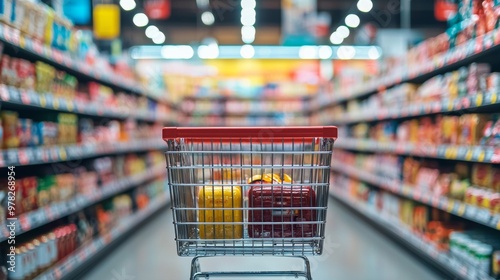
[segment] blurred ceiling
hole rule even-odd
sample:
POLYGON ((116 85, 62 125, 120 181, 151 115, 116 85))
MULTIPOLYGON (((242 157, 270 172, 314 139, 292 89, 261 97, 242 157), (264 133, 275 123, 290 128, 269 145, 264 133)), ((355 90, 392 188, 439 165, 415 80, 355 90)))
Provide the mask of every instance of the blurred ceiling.
MULTIPOLYGON (((201 21, 201 14, 204 10, 199 10, 195 0, 171 0, 171 15, 167 20, 149 21, 166 34, 166 44, 186 44, 199 41, 207 37, 213 37, 218 40, 220 44, 241 44, 240 0, 210 0, 210 7, 215 17, 215 23, 210 26, 203 25, 201 21)), ((331 26, 333 30, 343 23, 345 16, 350 13, 355 13, 361 17, 361 24, 370 22, 374 23, 380 28, 400 28, 401 17, 399 12, 400 0, 373 0, 374 6, 370 13, 360 13, 356 7, 356 0, 317 0, 318 12, 326 12, 330 14, 332 19, 331 26)), ((280 44, 281 10, 281 0, 257 0, 256 8, 257 20, 255 26, 257 30, 255 44, 280 44)), ((434 0, 413 0, 411 4, 411 27, 417 29, 446 29, 446 23, 437 21, 434 17, 434 0)), ((130 12, 122 11, 122 32, 123 46, 127 48, 134 45, 152 44, 151 40, 145 36, 144 27, 140 28, 135 26, 132 21, 133 15, 142 10, 144 0, 136 0, 138 6, 130 12)))

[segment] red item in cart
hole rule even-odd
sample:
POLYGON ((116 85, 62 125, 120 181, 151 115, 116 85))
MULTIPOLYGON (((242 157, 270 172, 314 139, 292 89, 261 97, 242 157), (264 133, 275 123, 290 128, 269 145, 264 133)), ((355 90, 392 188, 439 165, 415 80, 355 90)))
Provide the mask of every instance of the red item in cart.
POLYGON ((249 192, 249 208, 270 207, 274 208, 265 210, 259 209, 253 210, 249 210, 249 221, 254 224, 249 224, 249 236, 253 238, 277 238, 300 237, 315 237, 317 228, 316 223, 291 224, 288 222, 312 222, 316 221, 316 211, 311 209, 301 209, 305 207, 316 207, 316 196, 314 190, 310 187, 284 186, 271 186, 262 184, 262 185, 252 187, 249 192))

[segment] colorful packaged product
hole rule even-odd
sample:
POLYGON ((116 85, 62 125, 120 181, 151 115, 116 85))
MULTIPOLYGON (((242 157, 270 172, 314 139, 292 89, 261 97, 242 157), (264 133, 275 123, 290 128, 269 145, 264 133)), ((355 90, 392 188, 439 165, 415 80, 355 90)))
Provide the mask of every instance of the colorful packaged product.
POLYGON ((3 130, 3 148, 7 149, 11 148, 15 148, 19 147, 20 143, 18 132, 18 113, 11 111, 2 111, 1 115, 4 132, 3 130))
POLYGON ((272 187, 264 184, 257 183, 249 191, 249 208, 272 207, 278 210, 264 209, 249 210, 249 221, 257 224, 250 224, 248 228, 249 236, 255 238, 268 238, 313 237, 317 235, 316 214, 316 210, 305 210, 300 208, 305 207, 316 207, 316 195, 314 191, 311 187, 279 186, 272 187), (292 222, 305 222, 296 225, 292 222))
POLYGON ((56 145, 58 140, 58 127, 56 123, 52 122, 41 122, 37 124, 38 126, 38 130, 40 141, 40 145, 45 146, 56 145))
POLYGON ((33 210, 37 208, 38 207, 37 200, 37 194, 38 182, 36 177, 29 177, 21 179, 17 182, 21 184, 22 192, 22 211, 24 212, 28 212, 33 210))
POLYGON ((491 164, 485 164, 477 163, 473 165, 472 172, 472 183, 475 185, 489 188, 492 186, 493 180, 493 168, 491 164))
POLYGON ((242 193, 240 187, 216 187, 204 186, 199 189, 198 194, 198 208, 213 208, 211 209, 198 211, 198 218, 201 224, 199 227, 199 234, 201 239, 238 239, 243 237, 243 224, 214 224, 221 222, 233 222, 235 223, 243 221, 243 210, 234 210, 230 208, 242 208, 242 193))

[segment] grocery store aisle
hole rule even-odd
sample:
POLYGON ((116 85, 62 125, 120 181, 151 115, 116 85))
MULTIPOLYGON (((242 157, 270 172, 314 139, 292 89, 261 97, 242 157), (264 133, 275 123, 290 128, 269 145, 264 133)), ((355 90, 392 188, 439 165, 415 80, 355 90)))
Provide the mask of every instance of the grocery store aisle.
MULTIPOLYGON (((314 280, 398 280, 445 279, 431 270, 427 266, 395 244, 351 212, 331 199, 328 220, 327 235, 324 255, 310 259, 312 267, 314 280)), ((158 280, 181 280, 188 279, 190 268, 190 258, 183 258, 177 257, 173 234, 171 212, 164 211, 127 240, 84 276, 83 280, 158 280)), ((229 261, 236 266, 241 263, 246 268, 254 263, 259 266, 255 269, 283 269, 286 260, 280 259, 281 263, 273 259, 261 258, 217 258, 203 264, 211 270, 222 270, 227 269, 229 261)), ((286 279, 277 277, 273 279, 286 279)))

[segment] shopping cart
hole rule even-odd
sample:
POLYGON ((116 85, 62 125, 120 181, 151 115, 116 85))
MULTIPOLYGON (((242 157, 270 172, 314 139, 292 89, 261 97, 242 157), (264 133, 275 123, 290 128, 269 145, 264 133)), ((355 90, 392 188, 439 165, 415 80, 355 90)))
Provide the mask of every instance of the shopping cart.
POLYGON ((333 144, 337 136, 337 127, 276 127, 254 128, 183 128, 169 127, 163 129, 163 137, 168 146, 166 157, 177 252, 179 256, 193 256, 190 280, 201 278, 208 279, 212 276, 251 276, 262 275, 303 277, 312 280, 309 262, 306 255, 321 255, 323 248, 329 188, 330 168, 333 144), (304 263, 304 269, 297 271, 225 271, 201 272, 199 258, 218 256, 263 256, 300 257, 304 263))

